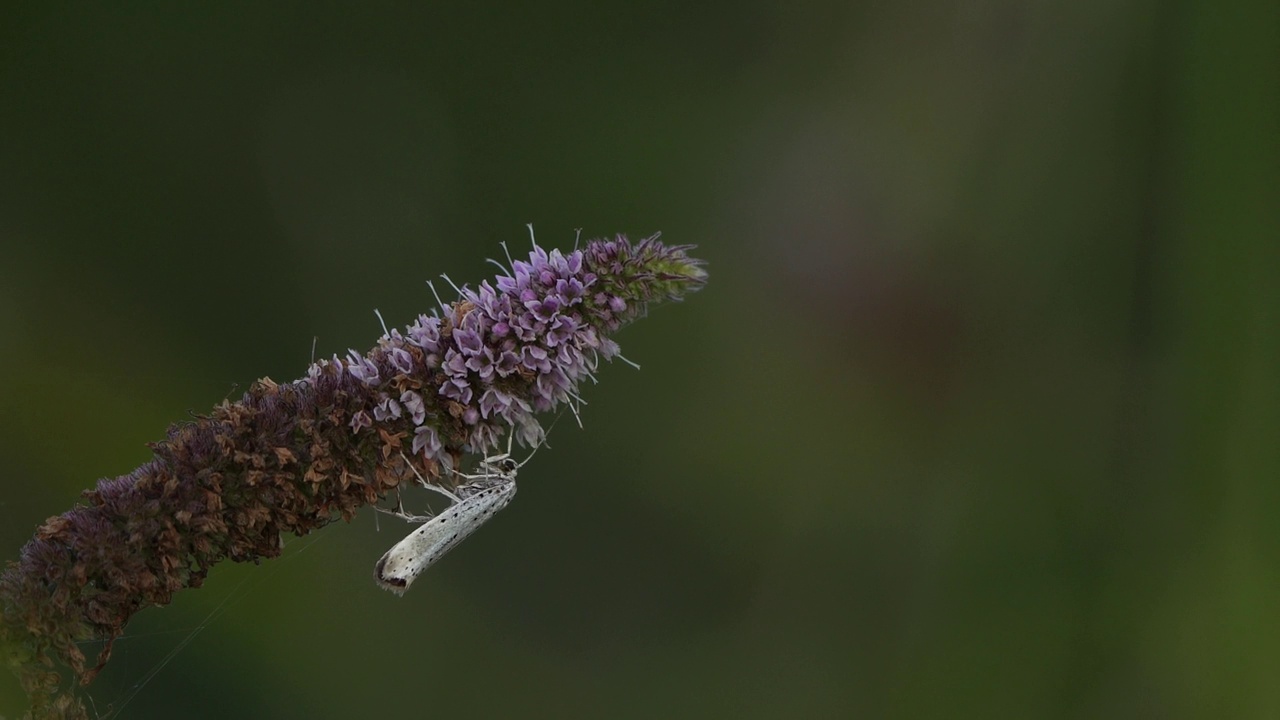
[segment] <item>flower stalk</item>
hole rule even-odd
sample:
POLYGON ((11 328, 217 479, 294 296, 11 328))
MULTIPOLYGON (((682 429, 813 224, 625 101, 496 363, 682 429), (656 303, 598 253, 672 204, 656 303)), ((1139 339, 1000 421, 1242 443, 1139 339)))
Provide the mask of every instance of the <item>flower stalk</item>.
POLYGON ((0 577, 0 644, 32 703, 31 718, 88 718, 87 712, 67 686, 56 664, 64 665, 83 686, 89 684, 110 658, 112 645, 134 613, 146 607, 168 604, 177 591, 202 585, 211 568, 220 561, 255 562, 279 556, 284 532, 303 536, 340 518, 348 521, 364 506, 377 503, 417 475, 437 483, 471 455, 483 455, 509 433, 526 446, 536 446, 544 432, 536 415, 567 405, 576 412, 580 382, 593 377, 599 360, 618 356, 612 333, 644 315, 651 303, 679 299, 702 286, 707 275, 685 246, 666 246, 655 236, 635 243, 625 238, 594 240, 569 253, 535 247, 526 261, 512 261, 494 281, 459 290, 459 299, 399 330, 386 331, 372 351, 317 361, 299 381, 281 384, 263 377, 238 401, 219 404, 208 415, 169 427, 166 439, 150 445, 156 457, 125 476, 101 480, 74 509, 46 521, 0 577), (77 645, 88 638, 106 641, 104 648, 91 665, 77 645))

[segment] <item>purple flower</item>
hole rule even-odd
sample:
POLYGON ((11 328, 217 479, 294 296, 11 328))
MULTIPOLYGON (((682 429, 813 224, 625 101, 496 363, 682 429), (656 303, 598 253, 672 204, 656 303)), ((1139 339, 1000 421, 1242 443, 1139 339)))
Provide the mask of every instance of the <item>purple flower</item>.
POLYGON ((611 359, 619 354, 620 350, 619 346, 613 339, 605 338, 599 341, 597 348, 601 356, 607 359, 611 359))
POLYGON ((353 433, 357 432, 361 429, 367 427, 372 427, 373 421, 367 412, 361 410, 353 414, 349 424, 353 433))
POLYGON ((401 347, 395 347, 389 351, 388 356, 391 363, 400 373, 409 374, 413 368, 413 360, 408 351, 401 347))
POLYGON ((406 329, 408 342, 424 350, 429 354, 437 354, 440 349, 438 344, 440 339, 439 327, 441 319, 421 314, 418 319, 406 329))
POLYGON ((472 389, 465 379, 451 378, 442 385, 440 391, 440 395, 458 402, 464 405, 470 403, 473 395, 472 389))
POLYGON ((481 352, 468 359, 465 364, 468 369, 477 373, 481 380, 487 382, 492 379, 494 372, 494 360, 491 349, 487 348, 482 348, 481 352))
POLYGON ((443 447, 440 441, 437 431, 431 426, 424 425, 416 428, 412 445, 412 452, 416 455, 423 452, 427 457, 432 458, 440 456, 443 447))
POLYGON ((555 289, 556 294, 561 300, 564 305, 569 306, 579 304, 582 300, 585 290, 584 283, 576 277, 569 277, 556 280, 555 289))
POLYGON ((480 399, 480 410, 483 417, 488 418, 501 418, 511 425, 515 425, 528 419, 531 408, 529 403, 523 399, 509 395, 499 390, 489 388, 480 399))
POLYGON ((400 397, 400 402, 410 415, 415 425, 422 425, 425 419, 426 414, 424 402, 422 396, 418 393, 412 390, 405 390, 400 397))
POLYGON ((531 343, 537 341, 542 331, 541 324, 529 313, 524 313, 516 318, 513 327, 517 339, 522 342, 531 343))
POLYGON ((521 362, 520 357, 510 350, 504 350, 498 358, 496 362, 496 370, 498 375, 505 378, 516 372, 521 362))
POLYGON ((540 373, 548 372, 551 368, 551 364, 548 358, 548 352, 543 348, 534 345, 530 345, 523 348, 521 360, 523 366, 532 371, 540 373))
POLYGON ((536 393, 547 399, 562 402, 568 399, 567 390, 573 385, 565 372, 558 367, 553 367, 550 371, 539 375, 535 382, 536 393))
POLYGON ((583 363, 583 356, 580 350, 573 344, 566 343, 560 345, 556 353, 556 357, 557 363, 568 371, 571 376, 575 377, 579 375, 584 368, 583 363))
POLYGON ((546 333, 545 343, 549 347, 570 343, 574 340, 579 323, 571 316, 561 315, 552 322, 546 333))
POLYGON ((533 299, 523 302, 524 305, 537 320, 545 323, 550 322, 555 318, 560 308, 560 301, 553 295, 549 295, 542 298, 533 299))
POLYGON ((485 423, 481 423, 473 426, 469 435, 469 445, 474 448, 490 448, 498 445, 500 436, 498 428, 493 425, 485 423))
MULTIPOLYGON (((480 353, 483 348, 483 341, 480 333, 475 330, 464 329, 460 327, 454 331, 453 338, 457 345, 459 351, 464 355, 469 357, 480 353)), ((475 317, 475 313, 468 314, 468 318, 475 317)))
POLYGON ((482 417, 489 418, 495 415, 505 412, 511 405, 511 397, 499 390, 492 388, 488 388, 482 395, 479 402, 479 409, 482 417))
POLYGON ((323 375, 327 361, 323 360, 312 363, 308 368, 306 378, 314 385, 317 380, 323 375))
POLYGON ((377 421, 381 422, 389 419, 401 417, 401 406, 397 401, 385 395, 374 408, 374 417, 377 421))
POLYGON ((499 290, 506 293, 518 295, 528 288, 531 281, 530 272, 531 268, 528 263, 518 261, 513 262, 513 276, 509 277, 497 277, 496 284, 499 290))
POLYGON ((473 309, 472 311, 465 314, 460 321, 458 326, 461 330, 476 334, 482 337, 491 323, 483 310, 477 309, 473 309))
POLYGON ((499 301, 499 296, 487 280, 480 283, 478 291, 463 288, 462 297, 473 304, 480 312, 489 317, 494 317, 498 312, 496 307, 499 301))
POLYGON ((465 377, 467 373, 468 369, 466 365, 467 360, 462 354, 451 348, 445 352, 445 360, 443 368, 448 375, 455 378, 465 377))
POLYGON ((349 350, 347 365, 347 370, 351 375, 365 384, 371 386, 377 386, 379 379, 379 372, 377 366, 369 359, 361 355, 354 350, 349 350))
MULTIPOLYGON (((459 291, 461 298, 438 315, 421 315, 403 331, 387 331, 369 358, 352 352, 334 368, 339 378, 345 371, 374 393, 351 422, 356 431, 372 424, 412 424, 418 451, 425 447, 418 433, 428 422, 450 428, 432 436, 432 446, 453 453, 486 450, 488 441, 514 431, 524 440, 541 436, 541 427, 534 415, 578 400, 578 383, 584 378, 594 379, 599 360, 617 357, 619 347, 608 335, 625 323, 643 314, 649 301, 677 298, 700 285, 706 275, 681 247, 663 246, 655 237, 633 243, 620 236, 613 240, 593 240, 580 250, 565 252, 534 247, 526 259, 512 259, 510 273, 459 291)), ((325 376, 325 364, 317 363, 307 373, 314 383, 325 376)))

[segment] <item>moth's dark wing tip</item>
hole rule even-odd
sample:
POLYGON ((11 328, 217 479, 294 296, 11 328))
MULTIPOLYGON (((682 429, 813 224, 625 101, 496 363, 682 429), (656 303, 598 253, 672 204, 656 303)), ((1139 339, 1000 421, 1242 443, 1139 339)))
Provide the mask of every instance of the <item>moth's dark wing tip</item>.
POLYGON ((402 596, 407 590, 410 582, 402 578, 388 577, 384 574, 386 559, 385 555, 375 564, 375 580, 379 586, 396 594, 402 596))

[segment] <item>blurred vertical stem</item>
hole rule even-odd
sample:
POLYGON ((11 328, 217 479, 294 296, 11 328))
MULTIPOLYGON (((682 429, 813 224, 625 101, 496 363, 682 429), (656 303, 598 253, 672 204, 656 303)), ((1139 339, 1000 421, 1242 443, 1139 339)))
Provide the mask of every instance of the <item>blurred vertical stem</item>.
POLYGON ((1280 151, 1280 4, 1271 2, 1185 3, 1179 6, 1177 34, 1180 52, 1174 69, 1171 176, 1167 224, 1173 245, 1170 284, 1173 374, 1168 380, 1178 424, 1174 465, 1182 475, 1170 478, 1168 487, 1205 525, 1179 528, 1192 552, 1179 563, 1165 602, 1174 607, 1154 609, 1148 636, 1161 663, 1174 665, 1164 674, 1182 682, 1161 691, 1170 707, 1180 707, 1191 717, 1280 717, 1280 621, 1275 620, 1280 586, 1280 377, 1280 151))

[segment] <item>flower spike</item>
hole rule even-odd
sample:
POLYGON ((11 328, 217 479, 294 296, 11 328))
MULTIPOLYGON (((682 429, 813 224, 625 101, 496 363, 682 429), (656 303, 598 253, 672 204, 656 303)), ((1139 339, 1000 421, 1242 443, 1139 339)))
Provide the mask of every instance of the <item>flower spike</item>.
POLYGON ((237 402, 224 401, 205 416, 171 426, 165 439, 151 445, 155 458, 125 476, 100 481, 75 508, 44 523, 0 577, 0 643, 32 702, 33 718, 88 718, 54 666, 56 659, 87 685, 109 659, 112 646, 135 611, 169 603, 178 590, 201 586, 213 565, 224 560, 254 562, 280 556, 282 534, 304 535, 388 497, 416 478, 447 479, 468 455, 484 456, 506 436, 533 448, 546 434, 536 415, 566 406, 577 416, 582 379, 594 380, 599 360, 621 357, 611 336, 621 327, 643 316, 652 303, 680 299, 705 284, 702 262, 687 255, 691 247, 663 245, 656 235, 634 243, 622 235, 589 241, 567 253, 534 245, 526 260, 513 259, 493 281, 457 288, 460 298, 416 319, 402 330, 386 328, 371 351, 313 362, 301 379, 282 385, 263 377, 237 402), (106 643, 91 667, 77 643, 92 637, 106 643))

